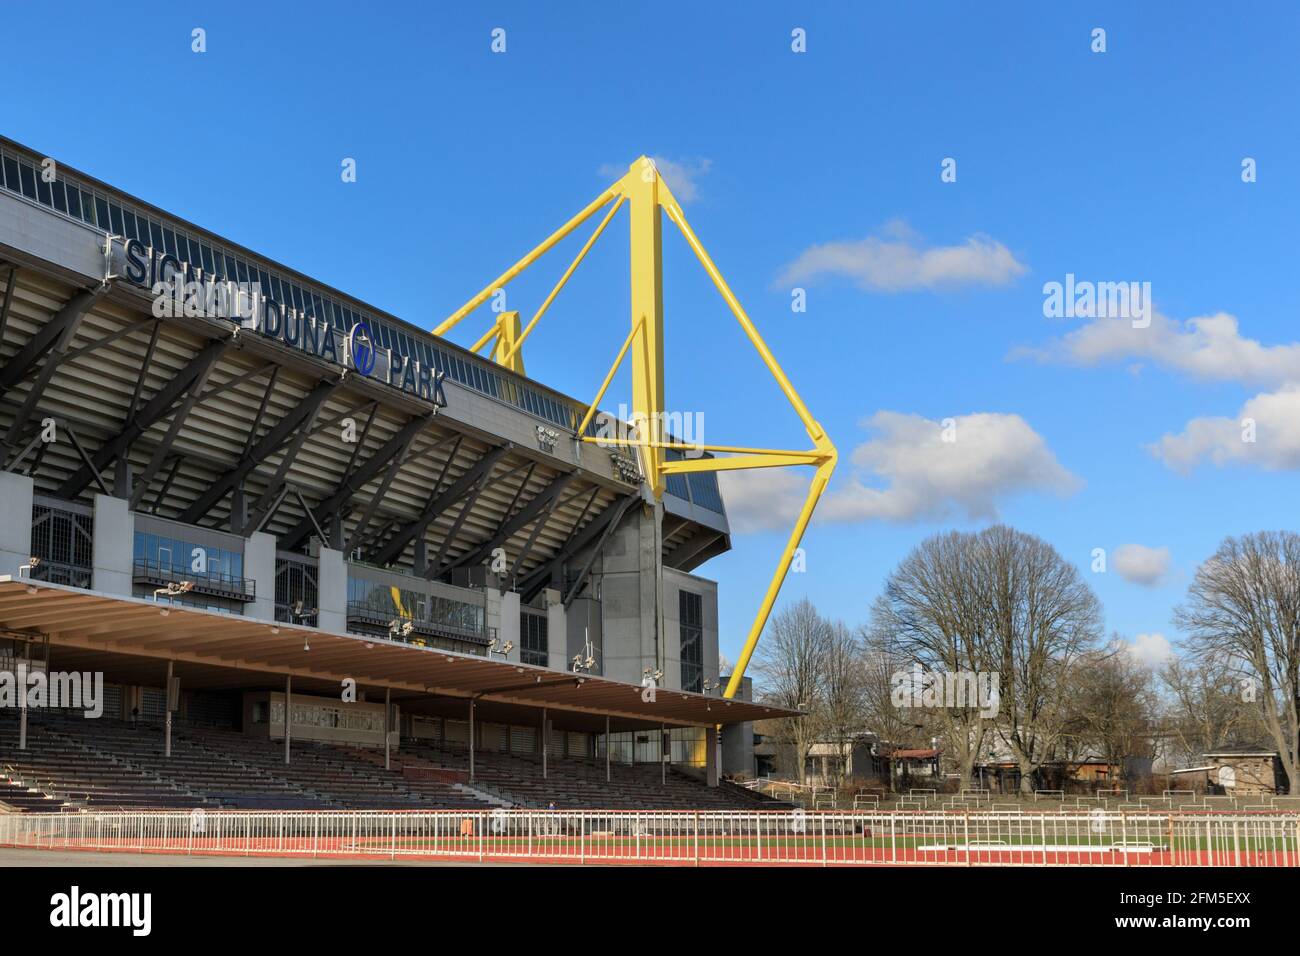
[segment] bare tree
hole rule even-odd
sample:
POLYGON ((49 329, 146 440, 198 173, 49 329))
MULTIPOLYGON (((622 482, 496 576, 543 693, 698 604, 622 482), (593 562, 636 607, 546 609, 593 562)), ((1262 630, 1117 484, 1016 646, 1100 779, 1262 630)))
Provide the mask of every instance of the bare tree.
POLYGON ((854 633, 840 620, 828 626, 822 666, 821 724, 826 735, 836 746, 836 779, 841 782, 846 774, 850 740, 855 732, 861 731, 864 714, 864 673, 862 649, 854 633))
POLYGON ((1152 734, 1155 722, 1154 674, 1130 655, 1117 637, 1108 648, 1084 654, 1075 672, 1076 680, 1067 699, 1071 706, 1070 733, 1077 752, 1068 755, 1078 760, 1093 751, 1111 765, 1119 767, 1120 779, 1129 779, 1131 758, 1153 758, 1154 751, 1152 734))
POLYGON ((1204 753, 1232 746, 1258 746, 1267 734, 1258 706, 1244 701, 1240 677, 1236 668, 1226 662, 1221 655, 1203 654, 1191 661, 1172 660, 1158 675, 1167 700, 1163 725, 1169 736, 1176 757, 1189 762, 1198 761, 1204 753))
POLYGON ((806 598, 772 615, 766 638, 759 643, 755 658, 755 673, 759 677, 761 697, 783 707, 805 711, 807 716, 777 720, 776 744, 788 754, 798 782, 804 783, 806 761, 813 745, 823 734, 824 709, 822 705, 824 664, 831 628, 806 598))
MULTIPOLYGON (((979 536, 954 532, 928 538, 915 548, 887 579, 883 595, 873 608, 872 630, 879 645, 897 653, 906 667, 915 665, 930 672, 975 673, 989 670, 993 652, 991 608, 979 536)), ((934 714, 909 715, 913 727, 923 726, 928 718, 936 721, 958 768, 963 787, 968 786, 991 724, 970 701, 967 706, 936 708, 934 714)), ((896 690, 902 676, 890 675, 896 690)))
POLYGON ((1230 663, 1248 683, 1242 696, 1253 699, 1282 762, 1292 794, 1300 793, 1300 575, 1300 535, 1289 532, 1258 532, 1224 539, 1215 554, 1198 568, 1185 603, 1175 611, 1175 622, 1189 634, 1188 647, 1201 658, 1214 657, 1230 663))
POLYGON ((901 648, 890 626, 889 610, 883 597, 874 602, 869 624, 860 628, 860 640, 863 650, 863 690, 864 724, 874 732, 881 743, 907 747, 916 746, 930 738, 925 724, 917 719, 914 708, 899 706, 895 701, 896 675, 905 671, 913 662, 901 648))
POLYGON ((1076 685, 1077 669, 1100 636, 1100 604, 1075 567, 1067 562, 1046 541, 1004 526, 994 526, 979 533, 981 576, 989 588, 992 654, 1000 674, 1001 709, 998 721, 998 733, 1019 764, 1021 793, 1031 793, 1040 767, 1050 758, 1069 719, 1068 700, 1076 685))

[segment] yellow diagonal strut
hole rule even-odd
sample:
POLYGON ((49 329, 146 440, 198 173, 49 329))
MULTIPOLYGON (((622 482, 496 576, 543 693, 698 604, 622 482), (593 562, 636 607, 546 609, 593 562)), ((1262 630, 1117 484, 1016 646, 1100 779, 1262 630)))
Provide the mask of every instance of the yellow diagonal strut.
POLYGON ((493 327, 476 342, 475 351, 494 341, 493 358, 501 365, 523 372, 522 345, 622 205, 628 205, 630 222, 631 329, 586 413, 575 424, 575 436, 586 442, 637 449, 644 474, 656 499, 661 498, 668 474, 806 465, 815 467, 813 480, 723 695, 728 698, 735 696, 815 508, 828 483, 837 461, 837 450, 807 408, 684 217, 681 208, 651 160, 643 156, 631 165, 627 173, 573 218, 434 329, 434 334, 445 335, 498 290, 502 288, 601 209, 614 203, 526 327, 520 329, 517 312, 499 316, 493 327), (662 246, 661 210, 682 234, 804 426, 814 447, 803 451, 717 445, 687 445, 666 440, 663 430, 665 365, 663 343, 662 246), (585 431, 622 362, 631 354, 635 438, 625 439, 586 436, 585 431), (710 451, 715 457, 667 460, 666 450, 710 451))

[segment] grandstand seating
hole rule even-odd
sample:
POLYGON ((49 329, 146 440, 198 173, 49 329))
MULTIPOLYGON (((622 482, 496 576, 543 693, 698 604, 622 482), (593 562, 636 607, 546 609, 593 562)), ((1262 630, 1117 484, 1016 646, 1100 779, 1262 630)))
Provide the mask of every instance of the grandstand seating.
POLYGON ((17 810, 53 810, 163 808, 294 809, 484 809, 496 806, 573 809, 776 809, 790 806, 760 793, 729 784, 711 789, 688 773, 673 769, 661 785, 659 766, 614 764, 607 783, 604 762, 551 756, 546 779, 542 778, 541 755, 476 751, 474 784, 467 783, 468 751, 464 747, 441 749, 426 741, 404 740, 386 770, 381 753, 294 740, 290 764, 283 763, 283 743, 226 729, 178 723, 173 728, 171 757, 164 756, 163 728, 154 723, 92 720, 45 712, 28 720, 28 749, 18 751, 18 722, 13 714, 0 716, 0 801, 17 810))

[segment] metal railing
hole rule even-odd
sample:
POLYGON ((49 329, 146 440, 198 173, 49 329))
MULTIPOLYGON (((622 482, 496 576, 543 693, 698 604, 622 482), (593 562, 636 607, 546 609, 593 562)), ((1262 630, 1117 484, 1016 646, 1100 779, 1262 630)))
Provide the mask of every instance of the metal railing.
POLYGON ((1203 866, 1300 867, 1300 814, 1188 812, 1003 813, 754 811, 495 811, 161 811, 25 813, 0 816, 0 847, 253 856, 427 858, 506 862, 619 863, 694 865, 1203 866))
POLYGON ((154 559, 136 558, 133 562, 133 581, 153 585, 164 585, 191 581, 195 592, 250 603, 256 599, 256 583, 254 579, 236 576, 213 570, 198 572, 177 567, 154 559))

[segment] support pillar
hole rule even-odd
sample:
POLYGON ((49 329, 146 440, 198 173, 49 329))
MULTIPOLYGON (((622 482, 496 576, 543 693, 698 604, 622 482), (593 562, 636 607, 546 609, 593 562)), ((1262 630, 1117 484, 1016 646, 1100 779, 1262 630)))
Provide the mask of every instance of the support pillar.
POLYGON ((716 725, 708 725, 705 730, 706 770, 706 782, 709 787, 719 787, 719 737, 716 725))
POLYGON ((661 785, 666 786, 666 766, 667 764, 665 751, 666 739, 666 730, 665 725, 661 723, 660 744, 661 785))
POLYGON ((31 643, 27 640, 24 651, 24 665, 21 669, 22 673, 18 688, 20 713, 19 718, 20 723, 19 732, 19 750, 24 752, 27 748, 27 675, 30 670, 31 650, 31 643))
POLYGON ((475 700, 471 698, 469 704, 469 778, 471 782, 474 780, 475 764, 475 700))
POLYGON ((607 783, 611 781, 610 750, 610 719, 607 714, 605 722, 605 773, 607 783))
POLYGON ((385 693, 384 730, 384 747, 385 769, 391 770, 390 753, 390 738, 391 700, 391 688, 386 688, 385 693))
POLYGON ((172 748, 172 702, 171 697, 174 665, 174 661, 168 660, 165 687, 165 718, 164 722, 165 736, 164 758, 170 759, 172 748))
POLYGON ((543 779, 547 779, 548 765, 548 758, 550 738, 550 725, 548 717, 548 708, 542 707, 542 761, 543 779))
POLYGON ((290 762, 291 720, 291 675, 286 675, 284 709, 284 761, 287 766, 290 762))

